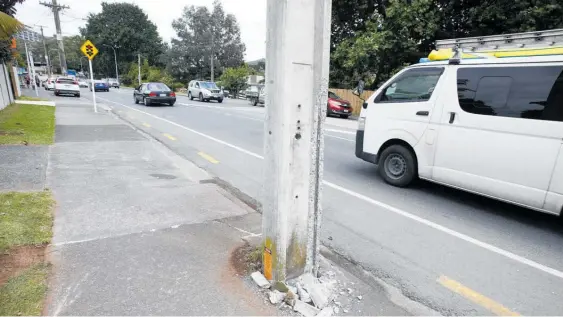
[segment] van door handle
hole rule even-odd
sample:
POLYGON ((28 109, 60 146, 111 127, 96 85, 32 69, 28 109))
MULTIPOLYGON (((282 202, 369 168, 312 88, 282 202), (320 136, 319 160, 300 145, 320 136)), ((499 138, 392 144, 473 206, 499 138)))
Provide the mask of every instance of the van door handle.
POLYGON ((451 112, 450 114, 449 123, 452 124, 453 124, 455 117, 455 112, 451 112))
POLYGON ((417 114, 415 115, 422 116, 427 116, 429 115, 429 111, 419 111, 415 113, 417 114))

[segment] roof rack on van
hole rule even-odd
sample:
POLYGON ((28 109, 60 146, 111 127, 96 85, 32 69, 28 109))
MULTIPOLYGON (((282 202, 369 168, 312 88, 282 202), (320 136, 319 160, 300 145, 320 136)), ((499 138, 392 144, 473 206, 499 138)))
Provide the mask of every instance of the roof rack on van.
POLYGON ((438 40, 436 42, 436 50, 431 52, 429 56, 429 60, 449 60, 453 64, 458 64, 462 58, 488 58, 511 57, 536 56, 543 55, 563 55, 563 29, 555 29, 553 30, 527 32, 488 36, 438 40))

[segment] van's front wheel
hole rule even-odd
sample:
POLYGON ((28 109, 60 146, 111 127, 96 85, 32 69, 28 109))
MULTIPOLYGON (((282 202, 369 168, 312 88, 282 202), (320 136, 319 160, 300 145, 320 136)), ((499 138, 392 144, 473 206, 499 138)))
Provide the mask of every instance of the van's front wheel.
POLYGON ((409 149, 402 145, 391 145, 382 152, 379 161, 379 173, 386 182, 394 186, 402 187, 406 187, 414 180, 417 175, 417 168, 415 158, 413 154, 409 149))

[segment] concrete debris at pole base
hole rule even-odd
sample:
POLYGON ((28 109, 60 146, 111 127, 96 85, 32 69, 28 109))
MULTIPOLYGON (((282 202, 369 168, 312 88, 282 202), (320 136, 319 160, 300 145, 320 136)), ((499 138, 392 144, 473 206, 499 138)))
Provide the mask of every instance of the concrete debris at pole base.
POLYGON ((293 307, 294 311, 298 312, 304 316, 307 317, 312 317, 317 315, 320 311, 319 309, 304 302, 299 300, 295 300, 295 304, 293 307))
POLYGON ((271 284, 270 283, 264 276, 262 273, 257 271, 251 274, 251 277, 258 286, 265 289, 270 288, 271 284))
POLYGON ((285 299, 286 295, 286 294, 281 292, 277 290, 273 290, 268 293, 269 299, 272 304, 278 304, 282 302, 285 299))

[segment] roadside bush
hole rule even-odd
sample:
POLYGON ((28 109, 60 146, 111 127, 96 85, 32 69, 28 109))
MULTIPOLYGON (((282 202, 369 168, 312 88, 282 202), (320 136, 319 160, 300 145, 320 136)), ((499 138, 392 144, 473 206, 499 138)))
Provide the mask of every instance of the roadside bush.
POLYGON ((169 87, 175 91, 180 90, 178 89, 184 88, 184 84, 180 82, 175 82, 169 87))

